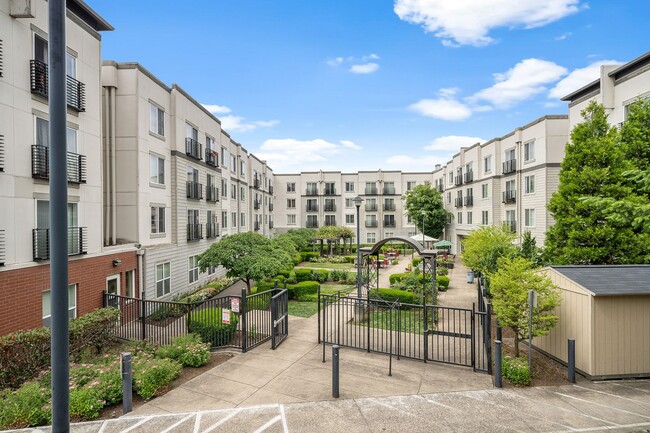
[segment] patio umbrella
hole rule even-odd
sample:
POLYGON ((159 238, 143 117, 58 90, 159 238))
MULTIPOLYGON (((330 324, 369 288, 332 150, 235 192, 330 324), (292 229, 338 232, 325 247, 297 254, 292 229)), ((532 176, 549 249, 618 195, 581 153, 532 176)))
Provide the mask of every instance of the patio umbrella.
MULTIPOLYGON (((421 233, 410 237, 412 239, 419 242, 422 242, 423 238, 422 234, 421 233)), ((425 235, 424 237, 424 241, 427 242, 434 242, 438 240, 438 239, 425 235)))
POLYGON ((434 243, 434 247, 439 248, 451 248, 452 244, 453 245, 450 241, 445 240, 441 240, 439 241, 434 243))

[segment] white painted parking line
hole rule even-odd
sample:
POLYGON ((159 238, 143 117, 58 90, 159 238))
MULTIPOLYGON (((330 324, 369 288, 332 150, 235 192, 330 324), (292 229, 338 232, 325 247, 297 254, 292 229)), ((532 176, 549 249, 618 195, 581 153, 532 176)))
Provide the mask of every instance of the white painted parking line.
POLYGON ((240 413, 241 410, 235 410, 234 412, 220 420, 206 429, 201 432, 204 433, 208 433, 212 431, 229 420, 235 416, 240 413))
POLYGON ((283 431, 284 433, 288 433, 289 432, 288 427, 286 416, 284 408, 284 405, 280 404, 279 406, 280 410, 280 415, 281 413, 283 431))
POLYGON ((636 423, 634 424, 618 425, 615 427, 606 426, 600 427, 589 427, 563 431, 549 432, 550 433, 558 433, 585 432, 608 431, 615 431, 620 429, 631 428, 646 427, 650 427, 650 423, 636 423))
POLYGON ((184 418, 183 418, 179 421, 173 424, 169 427, 166 429, 161 431, 160 433, 167 433, 169 432, 179 425, 186 421, 190 419, 194 415, 189 415, 184 418))
POLYGON ((606 392, 591 388, 589 388, 577 385, 574 385, 574 387, 579 388, 586 390, 595 392, 601 394, 617 398, 626 400, 634 403, 640 405, 647 405, 647 403, 641 402, 637 400, 631 399, 627 397, 622 396, 606 392))
POLYGON ((193 433, 199 433, 202 414, 203 413, 199 412, 196 415, 195 422, 194 426, 193 433))
POLYGON ((635 386, 629 386, 628 383, 617 383, 612 381, 606 383, 610 384, 626 388, 634 389, 635 390, 646 393, 650 393, 650 390, 643 389, 634 387, 635 386))
POLYGON ((267 429, 269 427, 279 421, 281 421, 281 415, 278 415, 270 420, 262 426, 253 432, 254 433, 261 433, 267 429))
POLYGON ((133 430, 152 419, 152 416, 149 416, 144 418, 135 424, 126 429, 121 432, 123 433, 128 433, 128 432, 133 430))
MULTIPOLYGON (((650 420, 650 416, 643 415, 633 412, 622 409, 617 408, 607 405, 602 404, 588 400, 569 395, 558 392, 554 393, 568 398, 577 400, 593 405, 604 407, 632 415, 648 419, 650 420)), ((614 424, 617 425, 619 424, 614 424)))

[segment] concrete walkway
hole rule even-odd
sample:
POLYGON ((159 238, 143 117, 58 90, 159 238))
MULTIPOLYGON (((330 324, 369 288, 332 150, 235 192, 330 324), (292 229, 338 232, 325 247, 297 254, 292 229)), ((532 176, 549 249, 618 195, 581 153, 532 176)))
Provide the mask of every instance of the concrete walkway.
POLYGON ((467 308, 471 309, 473 303, 477 303, 477 286, 476 279, 473 284, 467 283, 467 274, 468 269, 458 256, 455 260, 454 268, 449 270, 450 284, 448 288, 445 292, 439 292, 438 300, 440 305, 467 308))

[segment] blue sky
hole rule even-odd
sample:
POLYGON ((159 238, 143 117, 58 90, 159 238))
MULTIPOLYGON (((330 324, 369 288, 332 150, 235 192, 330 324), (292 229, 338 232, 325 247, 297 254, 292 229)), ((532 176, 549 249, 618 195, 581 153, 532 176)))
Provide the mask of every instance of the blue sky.
POLYGON ((444 163, 463 145, 500 136, 545 114, 567 114, 567 106, 558 99, 598 76, 599 63, 626 62, 648 51, 650 2, 646 0, 516 0, 190 0, 182 2, 167 0, 86 0, 116 28, 103 35, 103 58, 119 61, 138 61, 166 83, 177 83, 213 111, 227 131, 247 149, 266 159, 277 174, 317 169, 350 171, 401 169, 407 171, 432 170, 435 163, 444 163))

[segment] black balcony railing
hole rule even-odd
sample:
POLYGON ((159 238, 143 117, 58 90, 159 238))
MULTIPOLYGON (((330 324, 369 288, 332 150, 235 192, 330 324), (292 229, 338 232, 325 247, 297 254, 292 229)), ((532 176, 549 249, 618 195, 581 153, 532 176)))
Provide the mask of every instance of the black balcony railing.
POLYGON ((274 191, 274 189, 272 185, 269 185, 268 190, 269 194, 271 194, 272 195, 274 191))
POLYGON ((206 226, 206 237, 207 239, 211 239, 215 238, 219 236, 219 226, 218 224, 213 222, 214 223, 207 223, 206 226))
POLYGON ((366 187, 365 190, 365 195, 377 195, 377 191, 378 191, 376 187, 366 187))
POLYGON ((473 206, 473 196, 467 196, 463 198, 464 202, 464 205, 467 206, 473 206))
POLYGON ((373 212, 377 211, 377 205, 375 204, 367 204, 369 203, 365 204, 365 211, 369 212, 373 212))
POLYGON ((218 167, 218 155, 217 151, 206 147, 205 152, 205 163, 214 167, 218 167))
MULTIPOLYGON (((49 179, 49 149, 47 146, 37 145, 32 145, 32 177, 39 179, 49 179)), ((87 156, 69 152, 67 154, 67 178, 69 183, 74 183, 78 184, 82 183, 86 183, 86 157, 87 156)))
POLYGON ((259 210, 260 208, 260 201, 258 200, 254 200, 253 204, 253 208, 256 210, 259 210))
POLYGON ((219 191, 217 187, 213 186, 207 186, 206 189, 206 200, 209 202, 218 202, 219 200, 219 191))
POLYGON ((312 220, 308 219, 306 225, 307 228, 318 228, 318 221, 316 220, 312 220))
POLYGON ((273 229, 274 225, 273 226, 273 222, 271 219, 269 222, 269 229, 273 229))
POLYGON ((473 182, 473 170, 469 170, 464 173, 463 178, 464 183, 468 183, 473 182))
POLYGON ((463 205, 463 199, 462 197, 459 197, 455 198, 455 207, 458 208, 462 207, 463 205))
POLYGON ((306 207, 306 211, 309 212, 317 212, 318 210, 318 205, 316 204, 307 204, 306 207))
POLYGON ((188 137, 186 139, 186 155, 190 156, 198 160, 201 160, 201 145, 198 141, 188 137))
POLYGON ((516 232, 516 221, 514 220, 506 220, 505 223, 506 227, 512 232, 516 232))
POLYGON ((187 224, 187 239, 188 241, 199 240, 203 238, 202 232, 203 230, 203 225, 201 224, 191 223, 193 224, 187 224))
POLYGON ((384 227, 388 228, 392 228, 396 227, 396 224, 395 219, 384 219, 384 227))
POLYGON ((502 174, 507 174, 512 173, 516 171, 516 159, 511 159, 504 162, 503 163, 503 170, 502 174))
POLYGON ((306 195, 309 196, 314 196, 318 195, 318 189, 316 188, 307 188, 306 191, 306 195))
POLYGON ((274 210, 274 206, 273 203, 269 203, 269 211, 273 211, 274 210))
POLYGON ((325 221, 325 226, 336 226, 336 222, 335 218, 327 218, 325 221))
POLYGON ((393 203, 385 203, 383 206, 383 210, 386 211, 395 211, 396 209, 396 205, 393 203))
POLYGON ((335 212, 336 210, 336 205, 334 204, 325 204, 324 207, 324 211, 327 212, 335 212))
POLYGON ((196 199, 203 199, 203 191, 202 184, 195 182, 191 181, 187 181, 186 184, 187 194, 187 198, 196 199))
POLYGON ((463 181, 463 178, 461 174, 457 175, 456 175, 454 179, 454 185, 457 186, 462 185, 463 181))
POLYGON ((367 220, 365 223, 365 227, 368 228, 374 228, 378 227, 378 223, 377 220, 367 220))
POLYGON ((503 192, 503 203, 509 204, 510 203, 516 203, 516 191, 514 190, 507 190, 503 192))
POLYGON ((260 229, 260 223, 259 221, 255 221, 254 224, 254 229, 255 231, 259 231, 260 229))
POLYGON ((254 177, 253 181, 253 185, 255 189, 259 189, 261 183, 260 178, 256 177, 254 177))
POLYGON ((326 186, 324 194, 325 195, 329 196, 336 195, 336 191, 335 188, 327 188, 326 186))
POLYGON ((396 194, 396 190, 394 186, 384 186, 383 189, 383 194, 386 195, 394 195, 396 194))
MULTIPOLYGON (((31 93, 47 98, 49 93, 48 84, 48 67, 46 63, 38 60, 30 60, 30 67, 31 93)), ((66 103, 68 107, 76 111, 81 112, 85 112, 85 85, 72 77, 66 76, 66 103)))
MULTIPOLYGON (((87 227, 68 227, 68 255, 71 256, 85 254, 87 253, 87 227)), ((49 229, 33 229, 33 260, 37 261, 50 259, 50 250, 49 229)))
POLYGON ((440 193, 444 192, 444 187, 442 183, 439 183, 436 187, 436 188, 440 193))

